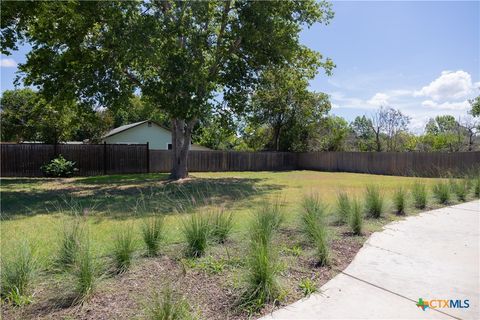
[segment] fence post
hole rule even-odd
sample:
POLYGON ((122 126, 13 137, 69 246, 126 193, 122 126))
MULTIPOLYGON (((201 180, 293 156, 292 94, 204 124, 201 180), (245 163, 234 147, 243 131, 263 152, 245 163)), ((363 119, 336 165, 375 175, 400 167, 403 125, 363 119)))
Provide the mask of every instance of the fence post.
POLYGON ((147 173, 151 172, 150 171, 150 166, 149 149, 149 143, 147 140, 146 147, 146 155, 147 173))
POLYGON ((106 154, 107 150, 107 146, 106 141, 104 141, 103 152, 103 174, 106 175, 107 173, 107 156, 106 154))

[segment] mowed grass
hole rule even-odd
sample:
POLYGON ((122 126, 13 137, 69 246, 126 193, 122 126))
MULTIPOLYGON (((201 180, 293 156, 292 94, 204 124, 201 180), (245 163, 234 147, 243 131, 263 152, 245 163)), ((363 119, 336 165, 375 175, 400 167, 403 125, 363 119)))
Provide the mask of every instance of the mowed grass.
MULTIPOLYGON (((284 172, 249 172, 193 173, 189 179, 180 183, 167 183, 167 174, 142 174, 54 179, 5 178, 1 180, 2 204, 2 219, 0 223, 2 256, 14 255, 18 242, 26 240, 35 247, 41 264, 46 265, 51 263, 51 257, 57 252, 64 225, 72 218, 72 213, 82 216, 88 226, 93 255, 105 255, 111 247, 115 232, 123 228, 131 228, 136 241, 141 242, 143 217, 157 214, 165 215, 165 244, 182 242, 182 218, 187 214, 219 207, 233 213, 235 223, 231 237, 239 239, 245 236, 254 209, 267 199, 281 199, 285 206, 285 224, 292 224, 298 220, 301 200, 307 194, 318 194, 331 213, 334 209, 338 193, 345 192, 350 196, 362 198, 367 185, 378 185, 385 197, 388 212, 392 212, 391 200, 394 191, 400 187, 410 189, 416 180, 426 184, 431 199, 431 188, 439 179, 385 176, 362 174, 307 171, 288 171, 284 172)), ((386 221, 367 220, 364 226, 364 230, 378 230, 386 221)), ((388 215, 387 219, 395 219, 394 215, 388 215)))

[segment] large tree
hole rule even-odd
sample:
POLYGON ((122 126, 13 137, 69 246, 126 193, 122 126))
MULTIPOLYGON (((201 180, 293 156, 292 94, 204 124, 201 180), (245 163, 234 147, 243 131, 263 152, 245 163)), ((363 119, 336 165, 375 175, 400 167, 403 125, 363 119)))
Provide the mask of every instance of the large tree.
POLYGON ((364 115, 362 116, 357 116, 354 120, 350 125, 352 131, 354 136, 354 145, 358 151, 371 151, 375 150, 376 145, 375 138, 375 131, 372 129, 373 125, 371 120, 364 115))
POLYGON ((432 150, 441 151, 457 152, 461 149, 465 139, 465 129, 463 129, 453 115, 441 115, 429 120, 425 128, 425 133, 422 138, 422 140, 426 147, 432 150))
POLYGON ((95 138, 100 136, 106 128, 100 114, 82 105, 79 105, 71 101, 60 105, 54 105, 47 103, 39 93, 29 88, 24 89, 6 90, 2 95, 0 102, 1 136, 2 141, 39 141, 47 143, 56 143, 71 140, 81 141, 87 139, 95 138))
POLYGON ((261 76, 258 86, 253 94, 250 105, 248 121, 254 126, 260 127, 267 124, 270 128, 272 134, 269 148, 276 151, 293 151, 294 145, 298 145, 297 137, 301 139, 303 128, 310 128, 312 123, 318 123, 331 108, 328 96, 322 93, 308 91, 309 81, 316 75, 318 67, 323 67, 328 75, 334 66, 330 61, 324 64, 319 63, 318 56, 307 50, 298 55, 290 65, 284 65, 269 67, 261 76))
POLYGON ((480 95, 475 98, 470 100, 469 101, 472 107, 471 111, 470 111, 472 115, 476 117, 480 116, 480 95))
POLYGON ((32 48, 25 63, 20 65, 25 84, 39 86, 47 99, 77 99, 82 103, 111 107, 139 92, 167 114, 172 126, 173 164, 172 179, 187 177, 187 157, 191 140, 191 132, 198 121, 210 114, 217 105, 218 97, 229 103, 231 112, 241 112, 246 98, 264 69, 270 65, 287 64, 301 51, 310 51, 299 43, 299 33, 303 27, 318 22, 327 23, 333 16, 330 4, 322 1, 172 1, 84 1, 20 3, 16 2, 2 2, 2 52, 7 53, 20 40, 31 43, 32 48))
POLYGON ((369 123, 374 134, 375 138, 376 151, 378 152, 382 151, 382 140, 385 140, 386 144, 386 151, 398 151, 398 147, 399 133, 407 131, 410 118, 402 113, 401 111, 388 106, 382 106, 371 116, 369 123))

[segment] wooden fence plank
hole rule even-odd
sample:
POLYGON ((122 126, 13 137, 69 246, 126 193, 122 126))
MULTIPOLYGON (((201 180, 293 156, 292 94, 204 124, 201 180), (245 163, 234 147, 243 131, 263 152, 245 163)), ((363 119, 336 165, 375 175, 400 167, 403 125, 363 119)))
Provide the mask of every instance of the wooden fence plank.
MULTIPOLYGON (((465 173, 470 170, 480 168, 480 152, 438 153, 431 153, 413 152, 409 153, 367 152, 310 152, 306 153, 272 152, 202 151, 190 151, 188 161, 189 172, 214 171, 272 171, 304 169, 308 170, 337 171, 392 175, 436 176, 449 173, 465 173)), ((32 176, 42 176, 41 166, 54 158, 55 154, 61 154, 69 160, 75 161, 79 170, 78 175, 87 176, 92 175, 155 172, 170 172, 172 165, 172 158, 171 151, 165 150, 148 150, 148 145, 94 144, 71 145, 65 144, 54 145, 38 144, 0 144, 1 150, 1 168, 0 176, 32 176)))

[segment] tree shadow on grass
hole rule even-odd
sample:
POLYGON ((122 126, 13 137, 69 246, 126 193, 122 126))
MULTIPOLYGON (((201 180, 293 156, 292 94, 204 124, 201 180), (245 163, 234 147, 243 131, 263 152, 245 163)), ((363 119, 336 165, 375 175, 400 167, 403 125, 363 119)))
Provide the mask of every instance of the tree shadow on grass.
MULTIPOLYGON (((202 178, 194 178, 178 183, 165 181, 167 175, 124 175, 126 176, 81 178, 67 181, 66 185, 50 189, 37 187, 27 191, 3 188, 2 193, 2 219, 10 219, 48 213, 92 214, 105 217, 122 218, 155 213, 166 214, 188 212, 196 208, 204 206, 224 206, 228 207, 239 201, 259 196, 282 189, 283 185, 261 183, 263 179, 257 178, 220 178, 216 179, 202 178)), ((248 201, 241 204, 246 207, 252 204, 248 201)))

